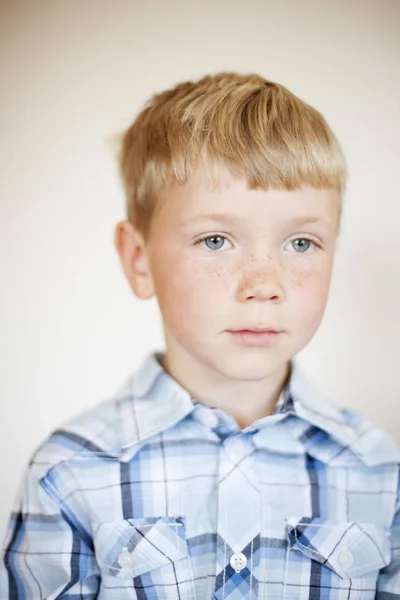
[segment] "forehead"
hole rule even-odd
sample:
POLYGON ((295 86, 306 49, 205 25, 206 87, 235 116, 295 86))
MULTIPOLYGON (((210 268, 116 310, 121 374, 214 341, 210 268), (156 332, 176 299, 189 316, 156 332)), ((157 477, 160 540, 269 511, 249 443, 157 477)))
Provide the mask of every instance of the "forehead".
POLYGON ((254 226, 261 225, 265 226, 269 223, 290 222, 301 224, 312 223, 319 223, 327 225, 337 225, 341 201, 339 192, 335 190, 317 189, 307 186, 302 187, 292 191, 284 190, 249 190, 245 180, 224 179, 217 186, 198 178, 189 181, 184 184, 174 186, 166 194, 160 210, 164 219, 179 225, 200 225, 208 223, 217 222, 230 226, 244 226, 248 223, 254 226))

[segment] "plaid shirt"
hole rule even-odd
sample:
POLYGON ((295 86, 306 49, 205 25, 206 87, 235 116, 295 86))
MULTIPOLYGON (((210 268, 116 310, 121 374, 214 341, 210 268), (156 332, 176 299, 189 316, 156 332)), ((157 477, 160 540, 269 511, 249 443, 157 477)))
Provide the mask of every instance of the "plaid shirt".
POLYGON ((292 600, 400 600, 400 501, 399 478, 400 451, 391 438, 353 412, 337 408, 319 393, 302 373, 297 360, 292 360, 290 377, 273 413, 242 430, 229 414, 196 401, 160 366, 161 353, 152 353, 115 396, 54 432, 33 456, 21 483, 17 507, 11 517, 0 570, 0 599, 139 600, 237 600, 241 599, 292 600))

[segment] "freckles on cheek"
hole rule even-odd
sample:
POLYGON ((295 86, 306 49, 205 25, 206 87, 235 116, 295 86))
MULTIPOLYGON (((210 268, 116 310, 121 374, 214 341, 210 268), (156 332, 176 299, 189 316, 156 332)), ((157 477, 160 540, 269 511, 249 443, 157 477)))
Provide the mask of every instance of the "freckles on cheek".
POLYGON ((297 270, 293 269, 290 274, 292 287, 295 290, 304 287, 310 279, 315 273, 312 269, 302 270, 297 270))
POLYGON ((212 265, 191 261, 180 265, 179 266, 179 271, 176 272, 176 277, 177 283, 185 287, 196 286, 197 292, 201 289, 205 290, 209 289, 217 291, 219 289, 224 288, 228 289, 230 277, 229 270, 225 267, 219 267, 212 265))
POLYGON ((194 313, 197 321, 201 320, 203 315, 208 312, 225 299, 229 293, 230 287, 231 275, 226 267, 207 264, 203 261, 194 261, 192 257, 187 259, 173 260, 171 256, 168 261, 158 264, 156 281, 159 300, 163 307, 164 313, 170 315, 184 327, 187 319, 193 319, 194 313))
POLYGON ((297 290, 300 288, 304 288, 304 292, 308 289, 312 288, 313 292, 320 290, 321 291, 325 290, 330 280, 330 269, 326 268, 315 268, 300 269, 293 269, 291 272, 291 277, 292 289, 297 290))
POLYGON ((230 283, 232 279, 232 272, 229 268, 225 267, 211 267, 209 265, 202 275, 203 281, 208 284, 213 286, 216 291, 219 290, 223 292, 227 292, 230 288, 230 283))
POLYGON ((291 274, 292 290, 296 298, 295 301, 299 316, 301 316, 302 327, 306 330, 315 330, 323 315, 327 300, 329 288, 329 269, 323 268, 311 268, 300 270, 294 270, 291 274))

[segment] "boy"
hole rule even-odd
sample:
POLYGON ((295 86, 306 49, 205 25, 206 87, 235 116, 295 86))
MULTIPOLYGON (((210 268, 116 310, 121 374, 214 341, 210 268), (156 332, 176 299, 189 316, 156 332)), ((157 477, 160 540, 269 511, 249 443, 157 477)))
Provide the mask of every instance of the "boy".
POLYGON ((295 356, 314 336, 326 307, 346 179, 346 164, 336 138, 321 115, 282 86, 259 77, 224 73, 179 85, 154 97, 124 135, 120 163, 127 200, 127 220, 117 224, 115 242, 127 279, 138 298, 158 297, 167 350, 149 355, 113 398, 58 429, 35 453, 25 475, 5 543, 0 587, 2 599, 163 599, 174 600, 251 599, 400 600, 400 508, 399 475, 400 450, 388 436, 351 411, 336 408, 305 378, 295 356))

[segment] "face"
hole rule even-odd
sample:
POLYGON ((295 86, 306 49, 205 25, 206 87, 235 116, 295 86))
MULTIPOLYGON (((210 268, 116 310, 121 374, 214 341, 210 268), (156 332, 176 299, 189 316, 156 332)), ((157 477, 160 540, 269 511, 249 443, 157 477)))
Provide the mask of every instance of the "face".
POLYGON ((278 191, 248 190, 244 180, 231 180, 229 185, 214 190, 205 182, 193 181, 169 191, 154 220, 146 249, 152 289, 157 297, 162 316, 165 335, 167 362, 179 361, 181 372, 185 363, 189 371, 195 365, 230 379, 251 380, 263 379, 280 369, 311 340, 321 322, 328 297, 338 226, 340 203, 339 193, 333 190, 318 190, 306 187, 293 191, 278 191), (281 332, 272 340, 255 344, 245 343, 230 331, 246 329, 253 326, 271 328, 281 332))

